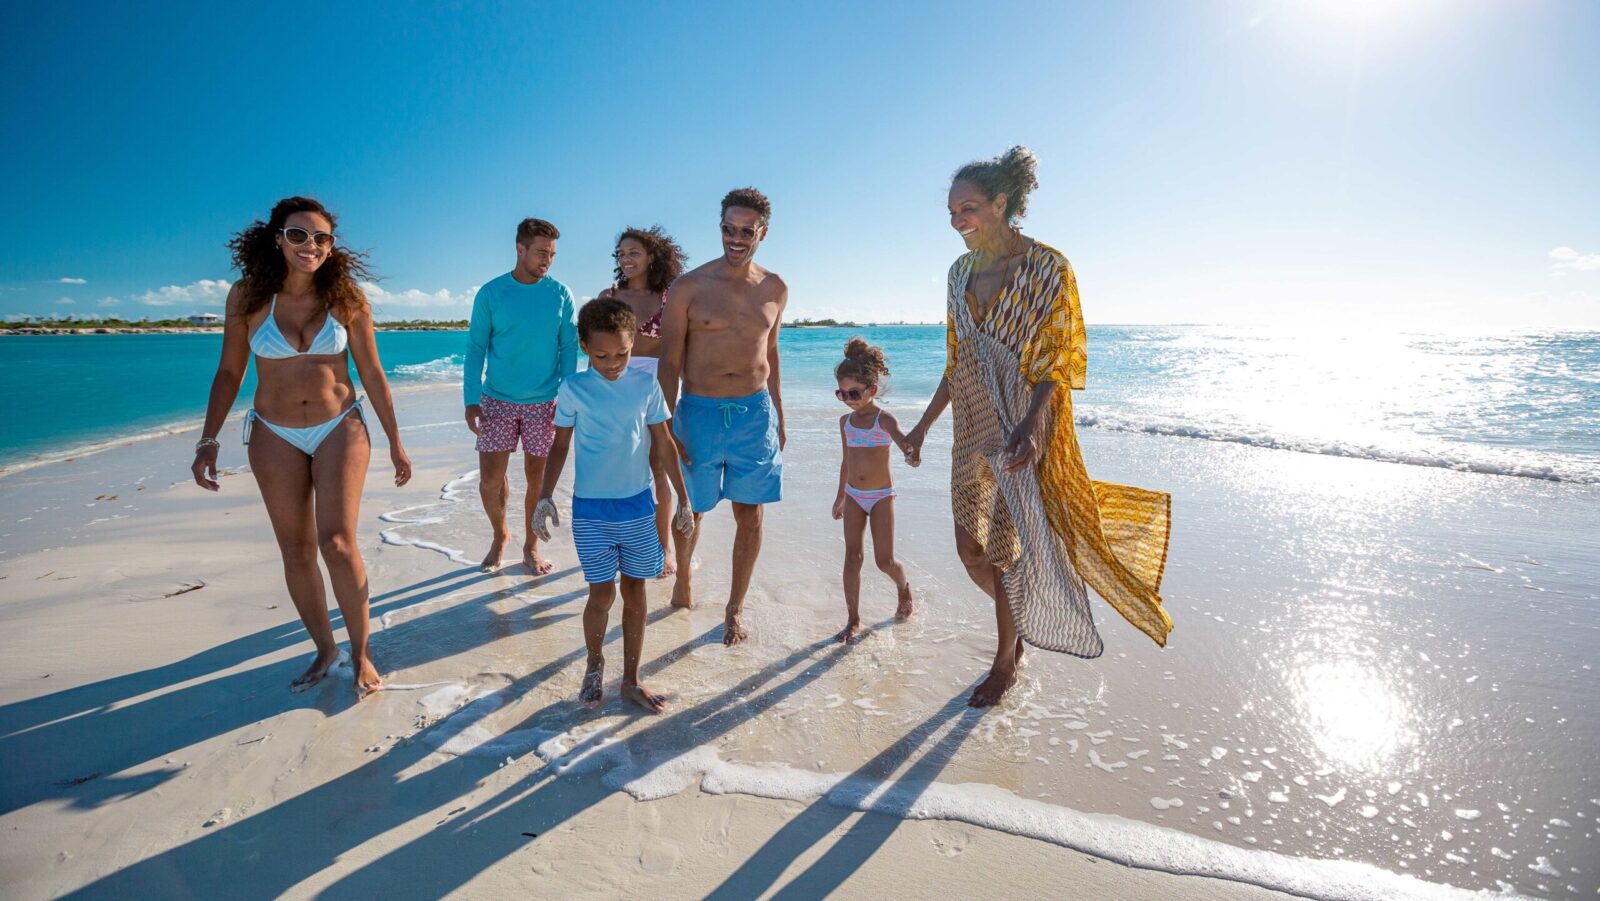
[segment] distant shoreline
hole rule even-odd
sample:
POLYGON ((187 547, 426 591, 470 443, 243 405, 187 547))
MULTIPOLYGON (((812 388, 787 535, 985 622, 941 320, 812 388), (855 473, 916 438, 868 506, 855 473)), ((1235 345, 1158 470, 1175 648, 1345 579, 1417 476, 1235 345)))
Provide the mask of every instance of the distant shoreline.
MULTIPOLYGON (((58 325, 54 326, 29 325, 0 327, 0 336, 122 335, 133 334, 219 334, 224 330, 219 326, 104 326, 92 325, 74 326, 58 325)), ((404 332, 417 331, 428 332, 467 331, 467 326, 450 323, 375 323, 375 330, 387 332, 404 332)), ((883 323, 852 323, 830 324, 803 322, 781 324, 783 329, 842 328, 925 327, 941 324, 905 322, 883 323)))
MULTIPOLYGON (((220 334, 224 330, 219 326, 182 327, 178 326, 122 327, 96 326, 73 327, 63 326, 24 326, 0 328, 0 336, 111 335, 142 334, 220 334)), ((466 326, 449 324, 424 324, 402 323, 392 324, 376 323, 375 331, 466 331, 466 326)))

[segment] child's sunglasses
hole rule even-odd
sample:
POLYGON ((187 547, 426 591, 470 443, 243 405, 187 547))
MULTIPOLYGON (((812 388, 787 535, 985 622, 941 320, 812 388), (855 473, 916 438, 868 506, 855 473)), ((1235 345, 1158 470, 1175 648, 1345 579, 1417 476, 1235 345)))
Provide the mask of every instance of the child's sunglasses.
POLYGON ((847 391, 842 389, 838 389, 834 392, 836 397, 840 400, 854 402, 863 399, 867 393, 867 389, 853 388, 847 391))

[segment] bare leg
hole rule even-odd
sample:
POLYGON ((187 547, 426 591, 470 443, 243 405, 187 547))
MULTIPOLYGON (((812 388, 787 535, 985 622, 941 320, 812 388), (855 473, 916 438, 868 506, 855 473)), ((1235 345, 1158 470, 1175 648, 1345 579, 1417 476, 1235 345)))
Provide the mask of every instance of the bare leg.
POLYGON ((652 474, 656 507, 656 525, 658 537, 665 552, 661 579, 673 574, 677 571, 671 525, 674 500, 670 483, 663 468, 652 461, 652 474))
POLYGON ((624 697, 652 713, 661 713, 666 707, 666 701, 641 684, 639 680, 639 668, 647 619, 647 610, 643 580, 623 576, 621 580, 621 591, 624 607, 622 621, 624 653, 624 670, 621 690, 624 697))
POLYGON ((510 452, 480 452, 480 497, 493 531, 491 547, 480 565, 484 570, 491 571, 499 567, 510 539, 506 517, 509 489, 507 474, 510 452))
POLYGON ((726 608, 724 644, 729 646, 744 641, 749 635, 742 622, 743 605, 762 543, 763 512, 761 505, 731 503, 736 526, 729 600, 726 608))
POLYGON ((702 514, 694 513, 695 529, 693 535, 686 537, 676 531, 672 532, 673 548, 677 561, 677 570, 671 600, 671 606, 686 609, 693 609, 692 582, 693 575, 692 558, 700 537, 702 514))
POLYGON ((291 690, 302 691, 318 683, 337 659, 338 652, 329 617, 322 573, 317 562, 317 531, 313 514, 311 459, 265 427, 257 427, 248 448, 248 457, 271 522, 283 561, 285 580, 292 602, 316 648, 316 656, 306 671, 291 683, 291 690))
POLYGON ((861 573, 864 561, 863 539, 868 516, 854 500, 847 497, 844 504, 843 522, 845 546, 842 580, 847 612, 847 625, 836 637, 840 642, 848 642, 858 637, 861 631, 859 604, 861 573))
POLYGON ((958 553, 972 580, 994 600, 997 623, 997 649, 989 677, 975 689, 969 701, 970 706, 983 707, 996 705, 1015 681, 1019 647, 1021 643, 1016 631, 1000 570, 988 561, 983 548, 974 537, 958 524, 956 528, 956 541, 958 553))
POLYGON ((593 709, 598 708, 603 698, 603 678, 604 666, 603 643, 608 623, 610 609, 615 599, 615 585, 610 582, 600 583, 589 583, 589 598, 583 614, 584 637, 588 655, 586 671, 580 692, 580 701, 593 709))
POLYGON ((527 484, 524 506, 524 519, 526 540, 523 550, 523 562, 534 575, 542 575, 550 572, 553 568, 553 563, 545 559, 538 551, 537 538, 533 529, 533 518, 542 484, 546 458, 524 453, 524 465, 527 484))
POLYGON ((903 567, 894 554, 894 498, 890 497, 877 502, 870 514, 871 531, 876 564, 880 570, 890 577, 896 585, 898 600, 895 617, 903 622, 913 615, 913 595, 903 567))
POLYGON ((370 457, 370 442, 364 425, 356 415, 349 415, 324 441, 310 462, 315 490, 314 501, 318 541, 350 643, 351 662, 358 699, 377 691, 383 683, 371 658, 369 648, 369 586, 357 540, 360 501, 370 457))

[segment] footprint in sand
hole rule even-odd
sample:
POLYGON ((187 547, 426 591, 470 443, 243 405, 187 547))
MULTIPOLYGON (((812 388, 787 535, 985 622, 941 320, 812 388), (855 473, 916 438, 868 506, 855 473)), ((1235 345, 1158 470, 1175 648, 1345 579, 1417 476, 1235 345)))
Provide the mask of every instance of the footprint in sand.
POLYGON ((935 849, 938 853, 947 858, 961 855, 966 849, 970 842, 970 832, 964 829, 944 823, 935 823, 931 829, 931 839, 935 849))

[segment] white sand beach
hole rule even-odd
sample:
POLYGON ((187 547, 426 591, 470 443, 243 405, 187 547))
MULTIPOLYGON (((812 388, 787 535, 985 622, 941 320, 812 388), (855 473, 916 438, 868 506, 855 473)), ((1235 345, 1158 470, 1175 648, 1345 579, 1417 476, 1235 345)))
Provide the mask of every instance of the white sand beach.
MULTIPOLYGON (((347 672, 301 695, 287 690, 311 649, 284 591, 276 548, 248 471, 234 471, 213 496, 186 481, 192 434, 161 437, 8 474, 0 479, 0 870, 8 897, 353 897, 844 896, 1368 898, 1595 894, 1600 738, 1593 607, 1600 569, 1589 538, 1600 526, 1600 488, 1145 435, 1084 432, 1085 455, 1094 476, 1173 491, 1175 531, 1163 593, 1177 628, 1161 650, 1099 603, 1106 654, 1093 662, 1034 652, 1004 707, 985 713, 963 705, 991 652, 993 613, 955 561, 948 514, 948 422, 931 436, 922 470, 898 469, 899 552, 920 595, 917 618, 894 626, 892 584, 873 571, 863 578, 867 639, 843 647, 839 528, 828 516, 839 459, 831 415, 792 412, 785 501, 771 508, 748 610, 753 640, 730 650, 719 643, 732 527, 725 510, 706 517, 694 612, 668 609, 669 581, 651 584, 644 678, 671 701, 666 716, 645 717, 616 698, 621 639, 614 616, 607 702, 595 713, 577 705, 584 587, 566 531, 551 545, 555 574, 476 570, 486 535, 456 389, 403 390, 397 400, 416 474, 408 488, 391 488, 386 455, 375 452, 361 519, 372 590, 373 651, 389 690, 357 704, 347 672)), ((230 423, 222 465, 244 464, 230 423)))

